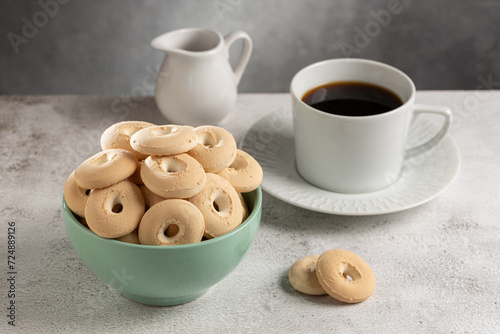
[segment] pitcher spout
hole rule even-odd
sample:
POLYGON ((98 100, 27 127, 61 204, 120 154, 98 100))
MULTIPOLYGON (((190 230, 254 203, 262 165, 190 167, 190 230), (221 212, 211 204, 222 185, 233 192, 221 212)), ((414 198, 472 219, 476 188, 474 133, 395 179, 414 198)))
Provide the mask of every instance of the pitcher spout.
POLYGON ((222 36, 217 32, 209 29, 197 28, 186 28, 166 33, 155 38, 151 42, 151 46, 156 49, 168 53, 172 52, 177 53, 191 54, 194 53, 210 52, 220 46, 223 41, 222 36))

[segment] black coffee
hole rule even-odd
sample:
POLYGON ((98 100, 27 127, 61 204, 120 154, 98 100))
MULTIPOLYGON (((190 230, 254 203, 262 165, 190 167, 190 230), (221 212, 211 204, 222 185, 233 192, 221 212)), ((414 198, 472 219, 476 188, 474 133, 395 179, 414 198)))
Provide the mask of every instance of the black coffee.
POLYGON ((327 113, 345 116, 369 116, 384 113, 392 110, 404 104, 399 97, 394 93, 387 89, 376 85, 359 82, 351 82, 345 81, 331 83, 317 87, 309 91, 302 97, 302 101, 314 108, 327 113))

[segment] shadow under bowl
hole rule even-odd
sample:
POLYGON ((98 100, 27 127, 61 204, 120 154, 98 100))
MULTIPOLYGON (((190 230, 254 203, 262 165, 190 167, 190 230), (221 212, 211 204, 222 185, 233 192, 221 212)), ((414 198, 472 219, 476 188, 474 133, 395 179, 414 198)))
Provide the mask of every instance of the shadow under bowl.
POLYGON ((237 228, 219 237, 192 244, 171 246, 159 246, 137 245, 100 237, 81 224, 69 208, 63 197, 63 218, 68 236, 76 252, 90 270, 105 282, 117 289, 121 295, 134 301, 144 304, 161 306, 182 304, 193 300, 201 296, 211 287, 223 279, 236 268, 250 247, 256 235, 260 224, 262 211, 262 193, 260 187, 255 190, 243 195, 250 213, 249 217, 237 228))

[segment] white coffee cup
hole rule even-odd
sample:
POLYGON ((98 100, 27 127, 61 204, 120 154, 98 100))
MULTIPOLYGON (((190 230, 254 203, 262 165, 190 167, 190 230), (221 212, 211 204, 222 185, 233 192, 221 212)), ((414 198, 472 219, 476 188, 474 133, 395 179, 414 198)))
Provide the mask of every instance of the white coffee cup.
POLYGON ((436 146, 449 131, 452 117, 451 111, 448 107, 415 104, 415 87, 411 79, 400 70, 382 63, 363 59, 333 59, 312 64, 299 71, 291 81, 291 90, 296 157, 296 163, 299 174, 311 184, 329 191, 341 193, 367 193, 387 187, 398 178, 403 161, 424 153, 436 146), (302 101, 303 96, 312 89, 330 83, 347 81, 373 84, 390 90, 402 100, 403 104, 395 109, 384 113, 367 116, 343 116, 327 113, 314 108, 302 101), (439 114, 445 118, 441 128, 432 139, 416 147, 405 149, 410 125, 414 116, 421 113, 439 114))

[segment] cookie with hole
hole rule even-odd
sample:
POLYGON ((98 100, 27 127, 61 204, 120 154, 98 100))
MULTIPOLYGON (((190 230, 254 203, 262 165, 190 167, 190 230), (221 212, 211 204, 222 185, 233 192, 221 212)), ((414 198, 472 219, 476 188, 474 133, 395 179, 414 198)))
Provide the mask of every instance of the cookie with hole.
POLYGON ((144 184, 142 180, 140 175, 140 171, 142 167, 144 164, 144 160, 140 160, 142 161, 138 161, 137 167, 135 171, 132 175, 128 177, 128 180, 139 186, 144 184))
POLYGON ((254 190, 261 184, 263 177, 263 171, 260 165, 250 154, 238 149, 234 160, 231 165, 217 173, 219 175, 228 180, 238 192, 246 193, 254 190))
POLYGON ((66 202, 68 206, 73 212, 81 217, 85 217, 85 206, 88 199, 91 189, 86 189, 82 188, 77 184, 74 176, 75 172, 73 171, 68 177, 65 182, 64 191, 64 195, 66 202))
POLYGON ((138 236, 138 229, 135 229, 135 230, 128 234, 124 236, 116 238, 114 239, 123 242, 134 244, 140 244, 140 242, 138 236))
POLYGON ((234 137, 230 132, 223 128, 215 126, 201 126, 193 129, 197 136, 197 145, 187 153, 201 163, 204 169, 208 173, 216 173, 231 165, 236 156, 237 150, 237 146, 234 137))
POLYGON ((169 246, 187 244, 201 242, 205 227, 203 216, 198 208, 188 201, 180 199, 167 199, 153 206, 144 214, 139 225, 138 234, 139 240, 142 245, 169 246))
POLYGON ((319 282, 317 277, 316 270, 317 261, 321 254, 316 254, 301 258, 292 265, 289 271, 289 281, 293 288, 298 291, 310 295, 323 295, 327 294, 319 282))
POLYGON ((141 178, 147 188, 158 196, 165 198, 188 198, 194 196, 203 189, 206 183, 206 175, 200 163, 190 156, 184 153, 171 156, 150 156, 144 160, 144 164, 141 168, 141 178))
POLYGON ((145 202, 145 209, 146 211, 154 205, 162 201, 166 200, 166 198, 160 196, 154 193, 148 188, 143 184, 139 186, 139 190, 140 189, 143 195, 145 202))
POLYGON ((157 155, 161 156, 166 155, 174 155, 187 152, 197 145, 197 134, 193 131, 193 127, 189 126, 177 125, 165 125, 148 127, 134 133, 130 139, 131 146, 134 150, 146 155, 157 155))
POLYGON ((105 188, 115 184, 129 177, 134 173, 138 166, 138 162, 135 155, 131 152, 123 149, 108 149, 100 152, 89 158, 80 164, 75 170, 75 180, 80 187, 86 189, 96 189, 105 188))
POLYGON ((365 301, 373 294, 376 283, 375 275, 370 267, 361 257, 354 253, 343 249, 334 249, 324 252, 318 259, 316 269, 317 278, 320 284, 327 293, 336 299, 346 303, 357 303, 365 301))
POLYGON ((145 128, 155 126, 154 124, 148 122, 138 121, 125 121, 117 123, 110 126, 105 130, 101 136, 100 142, 102 150, 113 149, 124 149, 133 152, 136 156, 138 160, 143 160, 148 156, 135 150, 134 150, 130 144, 130 139, 132 135, 136 133, 136 132, 145 128))
POLYGON ((238 192, 238 196, 240 200, 242 207, 242 222, 243 222, 248 218, 250 213, 248 207, 242 194, 243 193, 238 192))
POLYGON ((243 211, 241 201, 234 187, 225 179, 217 174, 207 173, 206 176, 207 180, 206 185, 198 194, 188 200, 195 205, 201 212, 205 221, 205 229, 204 236, 209 239, 220 236, 234 229, 242 223, 243 211))
POLYGON ((130 233, 137 228, 142 217, 145 211, 145 205, 143 196, 138 186, 127 180, 124 180, 106 188, 98 189, 94 189, 90 194, 85 207, 85 218, 90 229, 99 236, 106 238, 116 238, 124 236, 130 233))

